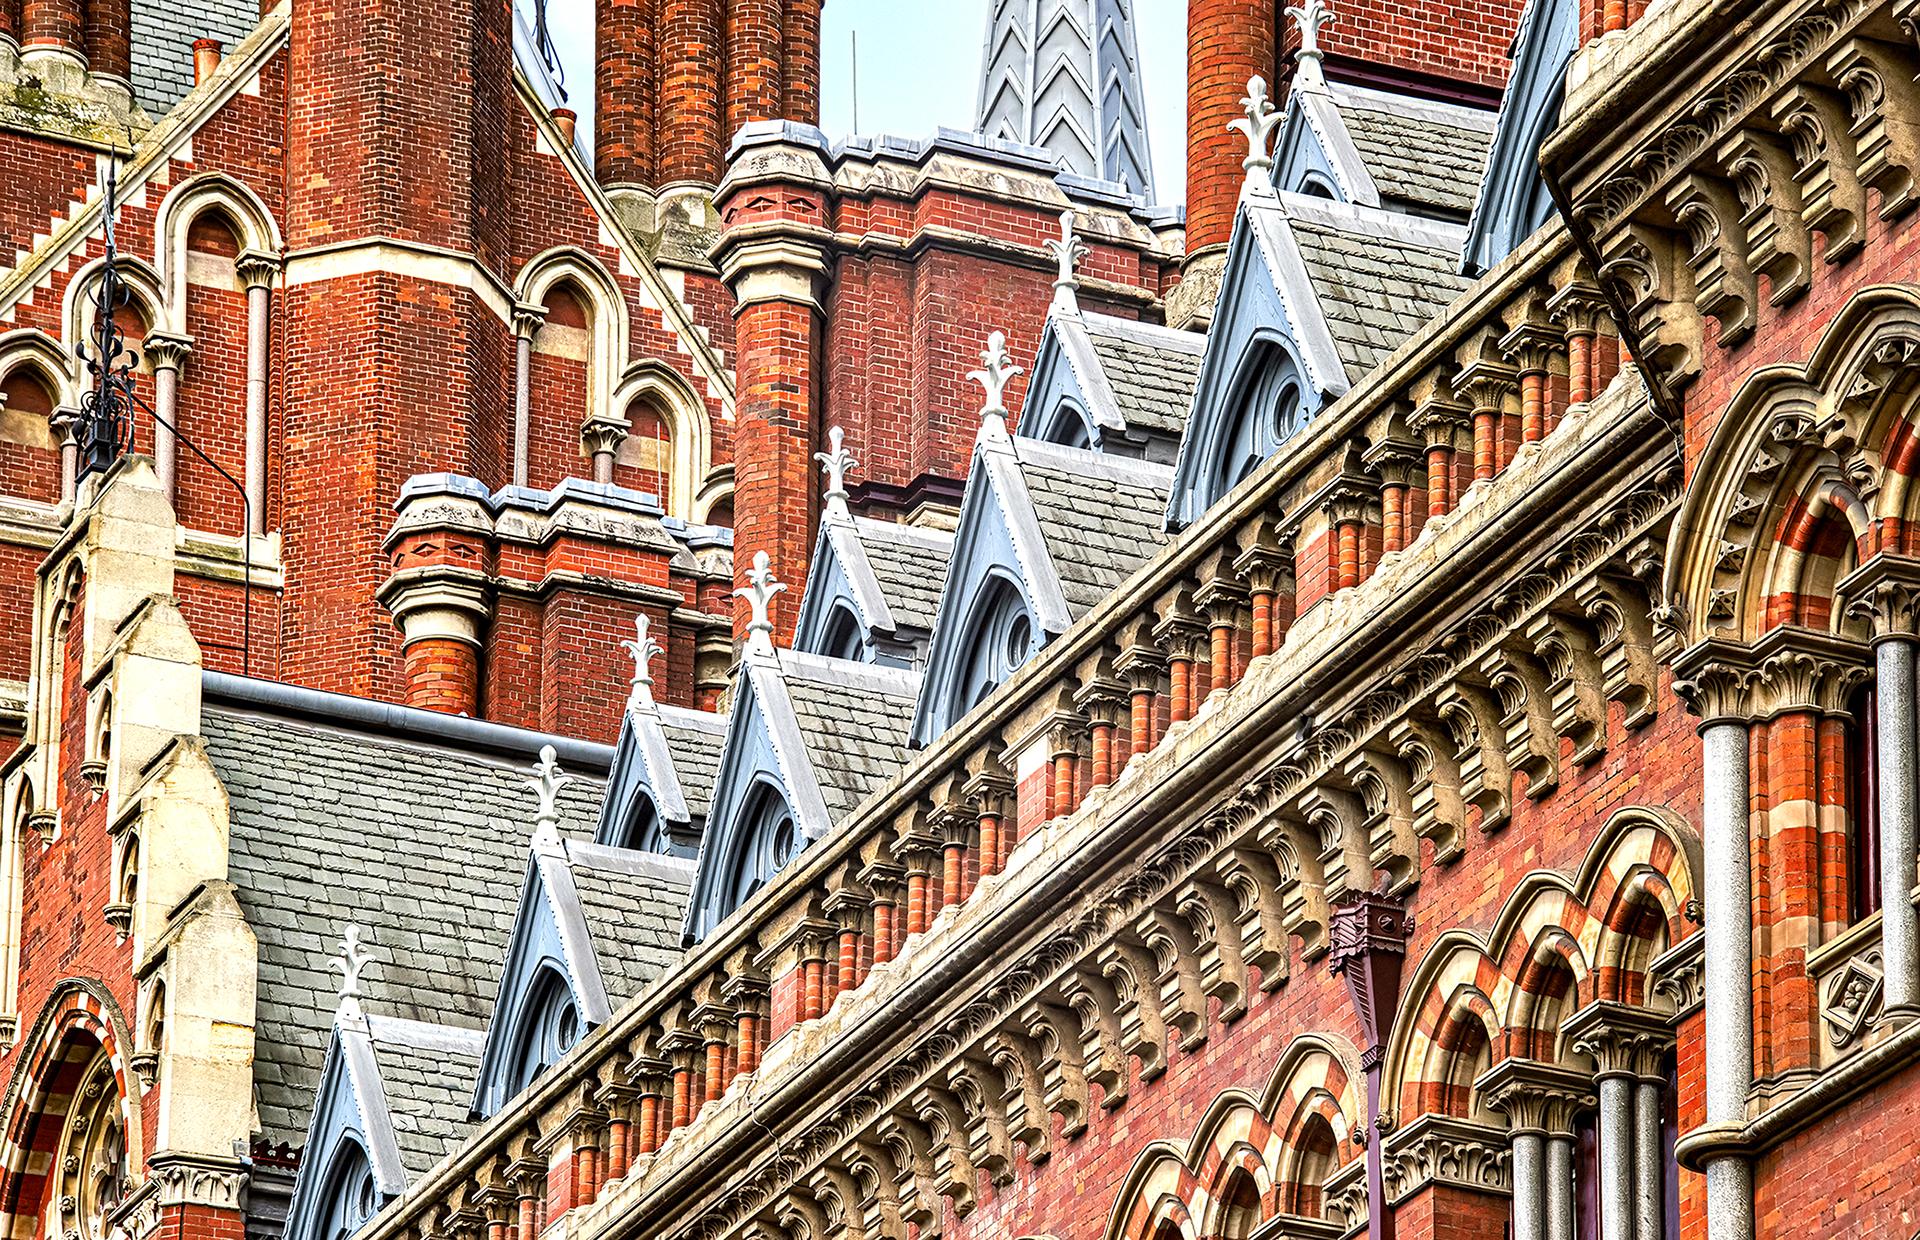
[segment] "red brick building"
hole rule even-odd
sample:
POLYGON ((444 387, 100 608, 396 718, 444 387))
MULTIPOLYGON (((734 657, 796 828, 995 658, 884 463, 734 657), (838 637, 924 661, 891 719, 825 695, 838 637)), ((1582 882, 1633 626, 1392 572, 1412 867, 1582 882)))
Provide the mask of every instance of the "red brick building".
POLYGON ((0 278, 0 546, 13 548, 20 741, 0 772, 0 1014, 13 1022, 0 1099, 0 1206, 17 1236, 913 1240, 1274 1240, 1283 1237, 1647 1240, 1915 1234, 1920 1178, 1908 1147, 1920 1001, 1912 469, 1920 290, 1909 282, 1920 25, 1912 0, 1189 4, 1187 217, 1154 209, 1124 0, 988 4, 978 132, 829 143, 816 127, 818 4, 602 0, 590 144, 543 72, 537 22, 485 3, 208 14, 245 30, 185 70, 141 48, 151 12, 31 0, 0 12, 15 265, 0 278), (131 455, 82 470, 80 341, 103 266, 107 149, 126 137, 115 223, 139 393, 182 432, 136 417, 131 455))

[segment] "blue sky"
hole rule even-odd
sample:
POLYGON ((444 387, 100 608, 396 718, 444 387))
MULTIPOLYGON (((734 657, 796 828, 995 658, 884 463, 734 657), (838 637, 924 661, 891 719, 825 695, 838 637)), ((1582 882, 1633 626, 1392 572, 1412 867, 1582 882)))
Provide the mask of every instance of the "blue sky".
MULTIPOLYGON (((826 0, 823 27, 823 129, 836 138, 854 130, 850 37, 857 32, 859 48, 859 130, 922 137, 941 125, 971 129, 977 104, 979 64, 988 0, 826 0)), ((1185 0, 1134 0, 1156 184, 1163 202, 1176 203, 1184 199, 1185 0)), ((550 23, 565 65, 572 105, 588 123, 591 108, 592 0, 550 0, 550 23)))

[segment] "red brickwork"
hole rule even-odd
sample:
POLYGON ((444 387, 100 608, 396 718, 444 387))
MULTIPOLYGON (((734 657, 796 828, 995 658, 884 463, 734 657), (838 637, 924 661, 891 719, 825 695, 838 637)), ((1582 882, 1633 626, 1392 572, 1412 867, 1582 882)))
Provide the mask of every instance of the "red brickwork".
MULTIPOLYGON (((742 346, 737 377, 740 405, 735 483, 735 576, 743 585, 757 553, 767 552, 776 576, 788 589, 775 598, 771 612, 776 634, 782 640, 791 635, 811 556, 812 526, 818 486, 813 458, 821 325, 813 306, 785 302, 764 302, 743 307, 738 324, 742 346)), ((736 631, 743 633, 748 613, 743 602, 736 611, 736 631)))
POLYGON ((1192 255, 1227 243, 1244 174, 1226 127, 1243 113, 1241 104, 1249 79, 1257 75, 1272 83, 1276 81, 1276 21, 1281 8, 1274 0, 1190 0, 1188 7, 1187 112, 1187 254, 1192 255))

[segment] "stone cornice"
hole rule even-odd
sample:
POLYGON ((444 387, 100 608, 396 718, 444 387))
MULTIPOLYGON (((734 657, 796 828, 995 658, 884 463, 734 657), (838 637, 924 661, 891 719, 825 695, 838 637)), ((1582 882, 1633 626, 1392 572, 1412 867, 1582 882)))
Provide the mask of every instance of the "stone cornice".
POLYGON ((1507 1132, 1499 1128, 1431 1113, 1393 1131, 1385 1139, 1385 1178, 1390 1200, 1396 1204, 1428 1186, 1442 1185, 1495 1194, 1511 1192, 1510 1152, 1507 1132))

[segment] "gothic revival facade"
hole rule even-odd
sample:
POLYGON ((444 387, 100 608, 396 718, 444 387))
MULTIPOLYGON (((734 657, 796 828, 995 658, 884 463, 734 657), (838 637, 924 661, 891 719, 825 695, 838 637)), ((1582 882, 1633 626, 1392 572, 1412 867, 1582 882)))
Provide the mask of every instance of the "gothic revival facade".
POLYGON ((819 0, 596 0, 592 125, 568 109, 539 8, 496 0, 165 7, 146 0, 0 0, 0 219, 11 239, 0 295, 0 706, 17 734, 0 771, 0 1209, 18 1240, 954 1240, 1035 1235, 1067 1240, 1727 1240, 1920 1232, 1920 916, 1917 436, 1920 294, 1910 272, 1920 149, 1920 4, 1913 0, 1190 1, 1187 212, 1156 206, 1128 0, 994 0, 974 129, 829 142, 817 127, 819 0), (106 318, 127 340, 136 408, 125 453, 91 452, 106 318))

